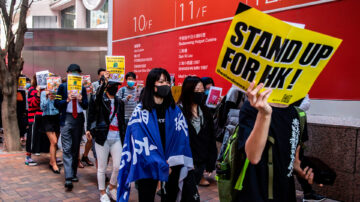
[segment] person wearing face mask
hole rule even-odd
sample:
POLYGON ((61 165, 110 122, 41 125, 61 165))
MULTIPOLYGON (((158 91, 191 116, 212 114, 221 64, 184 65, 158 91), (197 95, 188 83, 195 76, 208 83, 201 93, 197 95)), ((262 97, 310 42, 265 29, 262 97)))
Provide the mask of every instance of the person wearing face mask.
MULTIPOLYGON (((210 77, 202 77, 201 80, 204 86, 204 90, 205 96, 204 102, 205 102, 210 92, 210 88, 213 86, 215 86, 215 84, 212 78, 210 77)), ((216 108, 210 108, 209 111, 213 117, 216 112, 216 108)), ((220 98, 218 102, 219 103, 220 103, 222 98, 220 98)), ((201 182, 200 184, 202 184, 201 182)), ((208 184, 207 182, 206 184, 208 184)))
POLYGON ((176 105, 171 93, 169 72, 162 68, 153 68, 148 74, 145 87, 140 97, 140 103, 136 107, 130 118, 127 128, 124 142, 123 153, 120 165, 118 181, 118 201, 128 201, 130 193, 130 183, 136 181, 138 185, 138 200, 141 202, 149 202, 154 201, 157 186, 159 181, 164 182, 166 181, 165 190, 162 190, 162 201, 174 201, 179 200, 191 202, 192 201, 199 201, 198 193, 195 184, 191 188, 191 171, 193 168, 193 163, 189 141, 187 125, 185 118, 179 107, 176 105))
POLYGON ((125 104, 125 124, 127 125, 128 122, 131 115, 137 104, 137 101, 135 100, 136 94, 136 90, 135 86, 136 82, 136 74, 132 72, 128 72, 125 76, 125 78, 127 85, 121 88, 120 89, 117 94, 117 96, 123 100, 125 104))
MULTIPOLYGON (((81 94, 77 95, 71 94, 67 89, 67 81, 59 86, 55 100, 54 105, 60 112, 60 123, 61 139, 63 151, 63 161, 65 176, 65 187, 68 191, 72 190, 73 186, 72 182, 78 182, 79 180, 77 177, 77 171, 79 158, 79 152, 80 144, 83 132, 84 120, 84 116, 83 112, 88 108, 88 102, 86 90, 83 86, 82 89, 81 94)), ((76 64, 70 64, 67 70, 67 74, 76 75, 80 75, 81 71, 80 66, 76 64)))
POLYGON ((206 96, 208 96, 211 86, 215 86, 213 79, 210 77, 202 77, 201 80, 203 82, 204 88, 204 92, 206 96))
POLYGON ((107 78, 103 77, 100 80, 101 85, 96 92, 95 99, 90 100, 86 135, 94 137, 98 163, 97 174, 98 186, 100 193, 100 201, 110 201, 110 198, 116 201, 117 193, 117 178, 120 164, 122 148, 122 143, 124 139, 125 133, 124 108, 124 102, 116 95, 119 83, 113 82, 108 82, 107 78), (112 162, 113 168, 111 176, 110 183, 105 190, 105 174, 107 166, 109 154, 111 154, 113 163, 112 162))
POLYGON ((189 132, 190 144, 193 156, 194 164, 195 169, 194 172, 196 183, 198 186, 203 175, 204 171, 211 173, 215 168, 215 164, 217 155, 216 140, 214 132, 213 120, 208 108, 204 104, 204 100, 206 97, 204 93, 204 86, 199 77, 193 76, 187 76, 183 82, 181 95, 179 99, 179 103, 186 118, 189 128, 189 132))

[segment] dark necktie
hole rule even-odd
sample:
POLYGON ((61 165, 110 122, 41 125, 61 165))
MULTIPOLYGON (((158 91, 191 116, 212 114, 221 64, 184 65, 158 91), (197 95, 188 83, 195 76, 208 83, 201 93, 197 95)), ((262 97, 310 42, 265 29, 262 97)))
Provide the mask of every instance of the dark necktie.
POLYGON ((72 114, 75 119, 76 119, 78 115, 77 110, 77 100, 76 99, 72 99, 72 114))

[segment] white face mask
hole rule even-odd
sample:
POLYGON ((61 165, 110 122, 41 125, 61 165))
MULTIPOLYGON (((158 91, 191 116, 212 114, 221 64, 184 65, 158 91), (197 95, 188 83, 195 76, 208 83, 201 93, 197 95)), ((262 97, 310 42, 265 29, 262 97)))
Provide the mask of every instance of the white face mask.
POLYGON ((80 73, 76 72, 71 72, 70 74, 74 76, 80 76, 80 73))

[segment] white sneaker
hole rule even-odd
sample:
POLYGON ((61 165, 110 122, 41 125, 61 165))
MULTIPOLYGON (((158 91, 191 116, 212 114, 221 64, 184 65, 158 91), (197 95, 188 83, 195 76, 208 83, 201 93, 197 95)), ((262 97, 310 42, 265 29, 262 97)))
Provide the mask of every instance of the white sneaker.
POLYGON ((111 198, 112 199, 116 201, 117 199, 117 192, 116 188, 115 188, 111 190, 110 190, 109 186, 107 186, 106 191, 106 192, 111 198))
POLYGON ((101 195, 100 193, 100 201, 103 202, 111 202, 110 199, 107 194, 106 194, 101 195))

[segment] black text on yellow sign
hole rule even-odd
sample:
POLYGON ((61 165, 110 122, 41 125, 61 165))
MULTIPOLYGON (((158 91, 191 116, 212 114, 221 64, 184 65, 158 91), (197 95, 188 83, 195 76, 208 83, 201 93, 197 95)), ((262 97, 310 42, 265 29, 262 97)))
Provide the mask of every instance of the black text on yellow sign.
POLYGON ((314 82, 340 44, 341 40, 308 30, 297 28, 245 5, 240 3, 237 13, 232 22, 219 57, 217 65, 216 72, 245 91, 251 82, 264 83, 265 88, 272 88, 273 92, 269 99, 269 102, 289 104, 305 97, 314 82))

